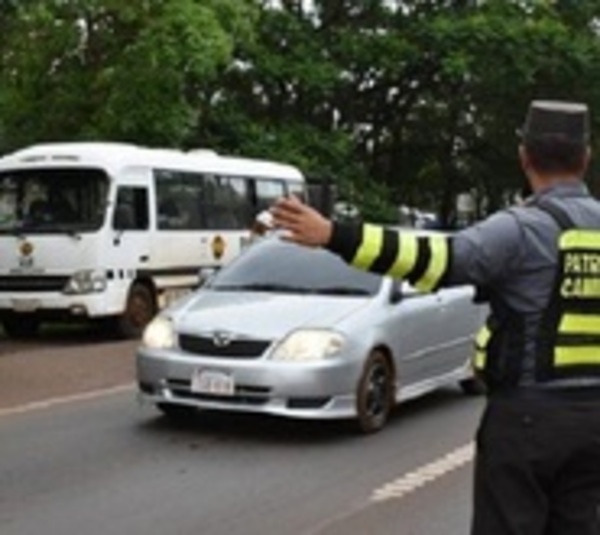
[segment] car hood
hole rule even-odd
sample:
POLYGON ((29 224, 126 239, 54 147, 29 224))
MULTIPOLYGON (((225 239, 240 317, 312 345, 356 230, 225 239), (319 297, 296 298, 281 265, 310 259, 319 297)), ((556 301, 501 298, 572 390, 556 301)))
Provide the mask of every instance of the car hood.
POLYGON ((300 328, 332 328, 343 319, 367 306, 374 298, 366 297, 349 297, 292 295, 288 294, 282 295, 263 293, 240 293, 203 291, 171 313, 177 331, 191 334, 217 331, 227 331, 246 337, 266 339, 275 339, 293 330, 300 328))

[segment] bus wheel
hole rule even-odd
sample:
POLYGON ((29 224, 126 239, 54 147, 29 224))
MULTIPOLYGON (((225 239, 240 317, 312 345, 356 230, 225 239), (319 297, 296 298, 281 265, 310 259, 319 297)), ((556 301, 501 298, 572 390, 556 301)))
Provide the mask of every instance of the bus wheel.
POLYGON ((12 338, 17 338, 21 339, 35 336, 37 334, 40 324, 40 319, 33 315, 23 314, 14 314, 4 318, 2 324, 6 335, 12 338))
POLYGON ((125 309, 122 315, 118 317, 117 324, 117 330, 119 335, 124 338, 139 338, 145 327, 151 320, 156 312, 156 308, 154 298, 151 291, 146 285, 139 283, 134 283, 129 292, 125 309))

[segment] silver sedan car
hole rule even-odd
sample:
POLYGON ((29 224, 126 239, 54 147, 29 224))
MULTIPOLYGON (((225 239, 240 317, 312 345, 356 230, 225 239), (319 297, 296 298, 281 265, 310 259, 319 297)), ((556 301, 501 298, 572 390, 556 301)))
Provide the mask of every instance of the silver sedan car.
POLYGON ((212 278, 201 288, 160 313, 147 327, 137 354, 137 379, 141 398, 152 403, 168 417, 180 417, 198 408, 271 414, 295 418, 355 418, 362 432, 372 432, 383 428, 394 404, 451 384, 459 384, 467 394, 479 390, 470 365, 474 336, 482 320, 482 307, 472 303, 473 291, 469 286, 446 289, 433 294, 422 294, 407 284, 353 269, 327 250, 305 248, 270 237, 255 244, 212 278))

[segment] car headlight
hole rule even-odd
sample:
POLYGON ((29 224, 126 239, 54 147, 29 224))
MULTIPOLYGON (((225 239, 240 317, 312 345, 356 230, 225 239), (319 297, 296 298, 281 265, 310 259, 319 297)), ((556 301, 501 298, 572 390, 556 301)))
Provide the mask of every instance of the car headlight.
POLYGON ((342 349, 345 339, 341 334, 328 330, 309 329, 296 331, 287 336, 275 349, 271 357, 273 360, 286 361, 297 361, 301 362, 321 360, 337 353, 342 349))
POLYGON ((142 343, 145 347, 153 349, 167 349, 175 347, 176 337, 172 322, 169 318, 162 316, 157 316, 147 325, 143 333, 142 343))
POLYGON ((63 290, 65 294, 78 294, 99 293, 105 291, 107 284, 107 275, 105 270, 94 270, 93 269, 77 271, 68 281, 63 290))

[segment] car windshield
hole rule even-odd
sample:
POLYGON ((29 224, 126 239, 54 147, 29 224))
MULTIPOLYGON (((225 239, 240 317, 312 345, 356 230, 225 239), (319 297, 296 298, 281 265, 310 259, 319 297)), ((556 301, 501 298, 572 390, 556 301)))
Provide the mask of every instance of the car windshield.
POLYGON ((108 178, 104 172, 96 169, 79 168, 57 169, 52 168, 6 171, 0 173, 0 233, 54 233, 59 232, 70 233, 97 230, 103 223, 108 187, 108 178))
POLYGON ((273 237, 253 245, 236 260, 215 275, 207 287, 217 291, 261 291, 283 293, 304 293, 343 296, 371 296, 377 293, 381 283, 381 277, 352 268, 335 255, 323 249, 311 249, 285 242, 273 237))

